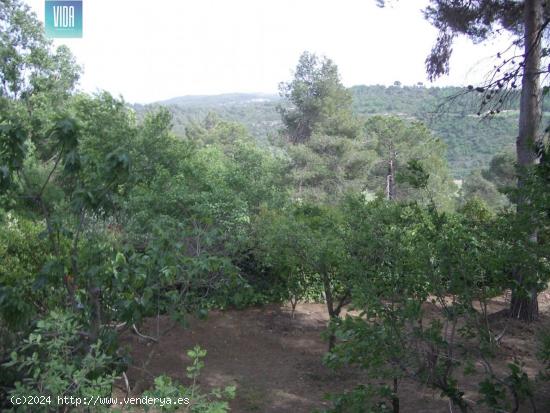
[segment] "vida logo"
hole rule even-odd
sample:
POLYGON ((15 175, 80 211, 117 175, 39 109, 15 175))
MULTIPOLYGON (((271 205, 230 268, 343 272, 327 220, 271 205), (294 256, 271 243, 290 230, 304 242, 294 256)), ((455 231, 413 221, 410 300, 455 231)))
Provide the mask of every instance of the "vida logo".
POLYGON ((82 23, 83 19, 82 0, 45 0, 45 26, 46 36, 52 38, 78 38, 82 37, 82 23))
POLYGON ((68 28, 75 28, 75 10, 74 6, 53 6, 54 20, 54 27, 59 28, 59 27, 68 28))

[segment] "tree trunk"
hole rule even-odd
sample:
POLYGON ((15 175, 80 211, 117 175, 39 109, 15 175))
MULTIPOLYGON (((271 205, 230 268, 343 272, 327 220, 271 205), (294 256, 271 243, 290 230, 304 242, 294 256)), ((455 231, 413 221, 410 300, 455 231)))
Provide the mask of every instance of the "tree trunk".
POLYGON ((392 412, 395 413, 399 413, 400 409, 400 406, 398 394, 398 380, 397 378, 393 378, 393 385, 392 406, 392 412))
POLYGON ((331 352, 334 348, 336 344, 336 337, 332 332, 329 336, 328 345, 328 352, 331 352))
MULTIPOLYGON (((335 316, 334 301, 330 284, 330 278, 325 274, 323 274, 322 277, 324 288, 326 304, 329 317, 329 323, 333 321, 335 316)), ((330 352, 334 348, 336 341, 335 335, 331 332, 328 339, 328 351, 330 352)))
POLYGON ((536 290, 530 290, 526 297, 517 292, 513 292, 512 295, 510 309, 510 315, 511 317, 526 321, 533 321, 537 319, 539 314, 539 310, 537 292, 536 290))
MULTIPOLYGON (((525 180, 525 170, 536 163, 537 158, 535 145, 538 138, 541 120, 541 98, 540 79, 541 43, 542 15, 543 9, 542 0, 525 0, 524 7, 524 70, 522 78, 522 84, 519 121, 519 134, 516 144, 517 161, 519 166, 518 187, 522 187, 525 180)), ((538 317, 538 298, 536 289, 531 289, 527 295, 513 291, 510 310, 510 316, 530 322, 538 317)), ((517 280, 520 286, 529 275, 523 274, 523 270, 519 268, 517 280)), ((521 212, 526 200, 518 199, 518 212, 521 212)), ((536 243, 536 234, 532 237, 536 243)))
POLYGON ((388 163, 388 171, 386 179, 386 196, 387 200, 391 201, 395 199, 396 195, 395 178, 395 161, 396 155, 391 142, 390 144, 389 156, 388 163))
MULTIPOLYGON (((519 134, 516 145, 517 160, 520 167, 528 167, 536 163, 537 158, 535 144, 537 140, 541 121, 541 98, 540 77, 541 47, 541 39, 539 34, 542 24, 542 7, 541 0, 526 0, 524 8, 525 36, 525 43, 524 72, 522 78, 522 85, 520 105, 519 126, 519 134)), ((523 184, 521 173, 518 182, 519 187, 523 184)))

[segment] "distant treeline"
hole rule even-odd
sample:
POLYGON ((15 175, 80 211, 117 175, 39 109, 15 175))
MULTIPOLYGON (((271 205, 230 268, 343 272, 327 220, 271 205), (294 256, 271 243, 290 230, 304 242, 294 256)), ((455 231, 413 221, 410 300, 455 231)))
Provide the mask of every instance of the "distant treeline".
MULTIPOLYGON (((380 114, 389 114, 422 121, 447 144, 447 156, 453 175, 457 178, 463 178, 473 170, 487 167, 493 155, 512 150, 517 134, 517 99, 511 99, 500 114, 487 118, 478 115, 481 99, 477 92, 465 93, 465 88, 453 87, 402 86, 397 84, 393 86, 355 86, 350 89, 354 98, 353 107, 357 115, 364 117, 380 114)), ((280 116, 276 107, 282 103, 277 95, 261 94, 227 94, 215 96, 186 96, 148 105, 133 105, 138 117, 160 105, 168 107, 173 114, 174 133, 182 135, 189 123, 203 118, 210 112, 215 112, 223 118, 242 123, 261 142, 267 144, 269 136, 277 134, 281 124, 280 116)))

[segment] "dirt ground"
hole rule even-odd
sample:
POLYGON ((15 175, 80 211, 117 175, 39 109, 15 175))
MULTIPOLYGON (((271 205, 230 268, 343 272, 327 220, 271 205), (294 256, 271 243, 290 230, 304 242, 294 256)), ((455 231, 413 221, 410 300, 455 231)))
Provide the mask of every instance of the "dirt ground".
MULTIPOLYGON (((176 325, 167 317, 149 320, 141 327, 141 333, 155 336, 157 331, 167 331, 156 344, 128 332, 121 341, 131 349, 132 364, 127 373, 133 393, 138 395, 151 385, 155 376, 166 374, 184 383, 188 382, 184 371, 189 362, 185 352, 198 344, 208 351, 200 383, 204 389, 236 384, 238 397, 230 403, 231 411, 236 413, 259 412, 271 413, 288 412, 296 413, 309 412, 329 406, 324 397, 327 393, 336 393, 351 389, 366 378, 363 373, 348 368, 342 371, 333 371, 323 366, 322 359, 328 344, 320 337, 327 324, 326 307, 322 304, 299 304, 292 321, 288 307, 277 305, 242 310, 212 311, 206 320, 191 320, 187 328, 176 325)), ((529 325, 510 320, 501 345, 505 354, 495 365, 497 370, 504 369, 513 356, 521 356, 528 374, 533 375, 538 371, 536 333, 543 328, 550 328, 550 293, 546 292, 540 296, 541 321, 529 325)), ((450 412, 448 403, 438 397, 439 393, 405 380, 400 385, 399 394, 402 413, 450 412)), ((537 389, 537 412, 550 412, 550 391, 545 383, 544 388, 537 389)), ((491 304, 491 311, 498 312, 506 307, 505 297, 491 304)), ((466 397, 474 397, 478 381, 473 378, 471 387, 466 385, 466 397)))

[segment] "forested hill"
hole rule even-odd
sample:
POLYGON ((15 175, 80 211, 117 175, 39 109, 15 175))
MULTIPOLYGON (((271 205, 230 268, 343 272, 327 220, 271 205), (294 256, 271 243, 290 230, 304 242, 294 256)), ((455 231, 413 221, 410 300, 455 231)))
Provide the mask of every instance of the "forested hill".
POLYGON ((174 127, 174 132, 181 135, 185 133, 185 127, 189 122, 201 120, 210 112, 215 112, 223 118, 244 124, 255 137, 259 140, 266 143, 268 134, 275 133, 282 124, 280 116, 276 109, 280 101, 278 95, 234 93, 230 94, 203 96, 183 96, 147 105, 133 105, 140 117, 146 112, 160 105, 169 107, 173 115, 174 127))
MULTIPOLYGON (((358 115, 367 116, 378 114, 389 114, 423 121, 439 136, 446 142, 448 149, 447 156, 454 176, 458 178, 464 177, 469 171, 487 166, 490 160, 495 154, 512 148, 517 134, 517 111, 513 109, 504 111, 488 121, 476 116, 479 109, 479 98, 475 93, 459 99, 450 99, 463 90, 457 87, 429 88, 422 86, 355 86, 351 88, 354 99, 354 110, 358 115)), ((267 142, 267 135, 276 133, 281 124, 276 108, 280 101, 277 95, 261 94, 240 94, 210 96, 189 96, 179 97, 149 105, 134 105, 139 115, 158 105, 168 106, 174 116, 174 129, 177 134, 184 134, 185 126, 192 120, 199 120, 209 112, 215 112, 224 118, 242 123, 261 141, 267 142)))

